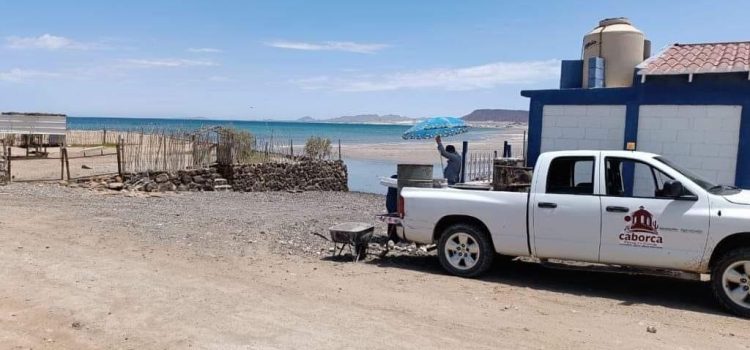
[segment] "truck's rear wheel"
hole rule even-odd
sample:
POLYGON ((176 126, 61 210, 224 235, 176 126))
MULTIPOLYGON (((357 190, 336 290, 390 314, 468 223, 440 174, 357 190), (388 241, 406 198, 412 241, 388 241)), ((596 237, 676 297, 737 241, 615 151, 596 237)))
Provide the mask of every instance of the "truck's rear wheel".
POLYGON ((487 234, 482 230, 472 225, 462 224, 455 224, 447 228, 440 237, 438 248, 438 256, 441 264, 446 270, 452 274, 463 277, 476 277, 487 271, 491 267, 495 252, 491 242, 487 234))
POLYGON ((734 314, 744 317, 750 317, 750 248, 742 248, 728 252, 717 262, 712 270, 712 288, 715 295, 720 304, 734 314))

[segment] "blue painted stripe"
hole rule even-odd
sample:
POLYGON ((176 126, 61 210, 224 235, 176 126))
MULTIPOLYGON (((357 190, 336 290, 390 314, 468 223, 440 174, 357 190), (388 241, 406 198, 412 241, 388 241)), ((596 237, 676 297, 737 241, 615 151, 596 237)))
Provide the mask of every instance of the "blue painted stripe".
POLYGON ((750 189, 750 103, 742 106, 742 108, 738 148, 737 161, 735 179, 735 185, 741 188, 750 189))
POLYGON ((530 107, 528 129, 529 130, 527 154, 528 159, 527 164, 528 167, 534 167, 537 159, 541 152, 542 127, 543 119, 543 109, 544 105, 539 101, 532 99, 530 103, 530 107))
POLYGON ((628 103, 626 106, 626 115, 624 135, 624 141, 623 148, 625 151, 628 142, 637 142, 640 104, 632 103, 628 103))

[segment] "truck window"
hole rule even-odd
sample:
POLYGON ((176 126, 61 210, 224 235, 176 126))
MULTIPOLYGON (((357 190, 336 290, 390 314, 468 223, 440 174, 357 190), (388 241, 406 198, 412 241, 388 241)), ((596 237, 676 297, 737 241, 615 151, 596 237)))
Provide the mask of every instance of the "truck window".
POLYGON ((606 193, 610 196, 650 198, 658 198, 665 197, 661 194, 665 182, 672 178, 659 170, 645 163, 631 159, 607 157, 605 161, 606 169, 606 193))
POLYGON ((546 193, 563 194, 576 194, 593 195, 594 171, 595 161, 594 157, 560 157, 552 160, 548 173, 546 193))

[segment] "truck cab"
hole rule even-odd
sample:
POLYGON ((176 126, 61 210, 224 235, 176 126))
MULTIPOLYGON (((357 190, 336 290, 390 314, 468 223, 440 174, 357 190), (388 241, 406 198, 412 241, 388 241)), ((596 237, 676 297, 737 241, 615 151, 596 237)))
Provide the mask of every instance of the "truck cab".
POLYGON ((707 191, 654 154, 638 152, 567 151, 546 153, 540 157, 531 188, 529 211, 532 255, 542 258, 559 258, 601 263, 676 269, 690 271, 700 271, 708 237, 711 218, 710 204, 712 199, 707 191))

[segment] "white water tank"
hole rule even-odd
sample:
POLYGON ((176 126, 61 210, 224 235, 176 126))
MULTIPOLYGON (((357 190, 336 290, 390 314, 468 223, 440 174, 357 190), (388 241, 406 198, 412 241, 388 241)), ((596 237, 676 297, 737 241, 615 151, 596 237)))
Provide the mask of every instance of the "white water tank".
POLYGON ((645 59, 645 38, 643 33, 633 26, 627 18, 620 17, 601 20, 599 25, 586 35, 583 42, 583 88, 588 88, 589 58, 594 57, 604 57, 604 87, 631 87, 635 67, 645 59))

